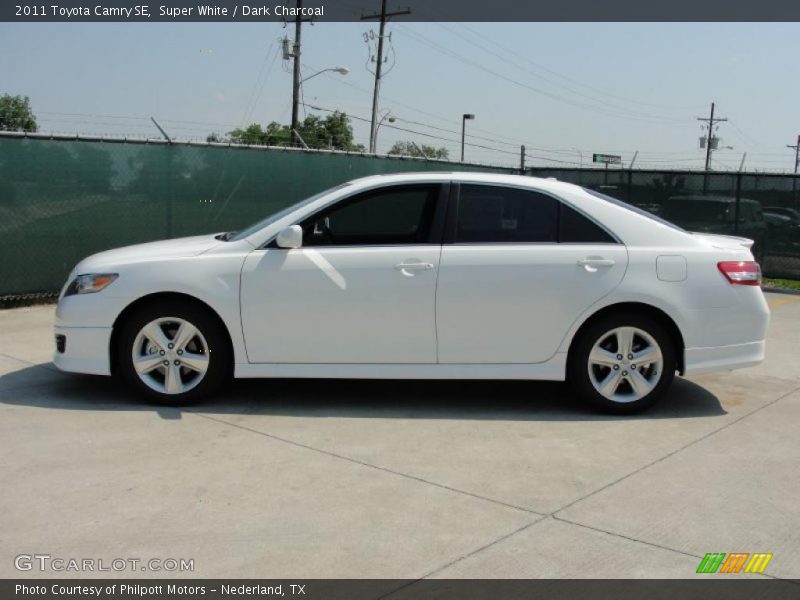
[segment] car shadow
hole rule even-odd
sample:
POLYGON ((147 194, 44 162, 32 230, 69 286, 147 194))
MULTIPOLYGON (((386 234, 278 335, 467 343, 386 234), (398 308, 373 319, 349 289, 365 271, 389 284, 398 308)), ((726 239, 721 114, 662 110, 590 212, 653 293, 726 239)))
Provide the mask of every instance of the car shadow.
POLYGON ((719 400, 714 394, 694 382, 677 377, 663 400, 646 412, 631 416, 613 416, 597 414, 577 398, 566 384, 554 382, 465 380, 353 380, 331 379, 267 379, 231 381, 215 396, 201 403, 186 407, 162 407, 147 402, 115 378, 96 376, 65 374, 55 371, 53 365, 36 365, 0 377, 0 403, 49 409, 107 411, 155 411, 164 419, 180 419, 184 411, 221 415, 242 414, 327 418, 371 418, 481 420, 579 421, 711 417, 727 414, 719 400))

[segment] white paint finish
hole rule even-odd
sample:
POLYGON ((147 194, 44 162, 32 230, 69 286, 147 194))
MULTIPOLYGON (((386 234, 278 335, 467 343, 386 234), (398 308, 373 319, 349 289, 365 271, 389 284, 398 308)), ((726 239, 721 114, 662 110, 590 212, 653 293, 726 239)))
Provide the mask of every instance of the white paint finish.
POLYGON ((235 377, 240 378, 313 378, 336 379, 410 379, 453 380, 466 379, 563 381, 567 354, 557 353, 549 361, 533 364, 346 364, 335 363, 325 364, 248 363, 235 365, 235 377))
MULTIPOLYGON (((420 173, 367 177, 312 201, 239 241, 222 242, 210 235, 138 245, 97 254, 82 261, 71 274, 118 272, 119 278, 100 293, 60 298, 55 325, 65 328, 110 328, 123 310, 137 299, 161 292, 177 292, 201 300, 220 316, 231 337, 237 376, 460 378, 564 378, 563 360, 580 325, 600 309, 621 303, 641 303, 660 309, 676 322, 687 347, 686 362, 688 371, 734 368, 760 360, 769 312, 760 288, 730 285, 715 266, 721 260, 753 260, 746 240, 732 237, 690 234, 600 199, 571 184, 527 177, 464 173, 420 173), (411 246, 257 250, 285 227, 300 222, 311 213, 351 195, 383 186, 447 181, 491 183, 550 193, 603 225, 621 241, 620 245, 538 245, 411 246), (657 257, 682 256, 686 261, 686 276, 681 282, 658 279, 657 257), (245 349, 245 335, 252 347, 245 349)), ((79 360, 57 359, 64 370, 102 374, 108 370, 109 342, 105 337, 80 341, 79 360)))
POLYGON ((109 356, 107 352, 103 356, 97 349, 108 348, 112 330, 110 327, 61 327, 55 326, 55 335, 64 335, 66 339, 65 353, 54 352, 53 362, 59 370, 99 375, 111 375, 109 356))
POLYGON ((687 279, 687 262, 684 256, 677 255, 662 255, 657 257, 656 266, 657 276, 659 280, 667 282, 679 282, 687 279))
POLYGON ((443 246, 436 305, 440 363, 536 363, 546 361, 557 351, 565 333, 578 316, 590 306, 611 292, 621 281, 627 265, 627 254, 624 246, 611 244, 470 244, 443 246))
POLYGON ((241 278, 242 322, 250 363, 436 363, 436 327, 434 319, 437 268, 441 249, 440 245, 416 245, 412 246, 379 246, 279 249, 252 252, 245 262, 241 278))
POLYGON ((717 346, 705 348, 687 348, 685 354, 686 368, 684 374, 690 375, 755 366, 764 361, 766 345, 764 341, 754 342, 724 346, 717 346))
MULTIPOLYGON (((205 235, 200 245, 197 238, 187 238, 186 252, 182 254, 176 250, 180 245, 180 240, 170 240, 141 245, 147 250, 139 257, 138 246, 126 247, 90 256, 79 263, 70 275, 70 279, 77 273, 110 272, 119 273, 120 277, 100 293, 61 297, 56 310, 56 325, 64 327, 111 327, 125 308, 139 299, 162 292, 180 293, 200 300, 217 313, 226 325, 231 338, 235 361, 247 361, 240 322, 239 287, 241 267, 245 258, 254 248, 246 241, 225 243, 205 235), (164 244, 165 256, 159 259, 157 249, 158 244, 164 244)), ((98 369, 107 363, 110 349, 108 343, 103 346, 92 349, 98 369)))

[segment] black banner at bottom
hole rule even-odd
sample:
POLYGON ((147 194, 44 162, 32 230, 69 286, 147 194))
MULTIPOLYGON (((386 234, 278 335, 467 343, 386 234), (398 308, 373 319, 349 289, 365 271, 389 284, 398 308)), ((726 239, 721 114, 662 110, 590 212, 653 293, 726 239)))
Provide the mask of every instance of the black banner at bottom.
POLYGON ((429 598, 466 600, 534 598, 563 598, 572 600, 606 598, 621 600, 658 599, 702 599, 749 600, 796 599, 800 597, 800 580, 752 579, 709 579, 690 580, 396 580, 384 579, 342 580, 304 579, 246 580, 174 579, 170 580, 56 579, 0 580, 0 598, 71 600, 99 599, 104 600, 151 600, 245 598, 271 599, 282 598, 309 600, 360 600, 429 598))

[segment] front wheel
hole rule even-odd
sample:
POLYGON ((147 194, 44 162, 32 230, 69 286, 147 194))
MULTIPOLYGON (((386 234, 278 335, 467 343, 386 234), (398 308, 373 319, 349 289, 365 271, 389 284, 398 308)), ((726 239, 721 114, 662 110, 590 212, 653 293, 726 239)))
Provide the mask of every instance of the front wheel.
POLYGON ((581 334, 570 356, 569 375, 570 383, 583 398, 601 411, 616 414, 628 414, 640 411, 652 405, 665 393, 674 377, 676 366, 675 347, 668 333, 660 323, 646 316, 634 315, 627 316, 619 314, 603 318, 589 325, 581 334))
POLYGON ((200 399, 218 388, 226 380, 230 367, 230 352, 226 334, 221 325, 206 310, 193 305, 170 301, 146 306, 139 310, 123 325, 118 348, 118 362, 122 375, 129 384, 154 401, 164 404, 186 404, 200 399))

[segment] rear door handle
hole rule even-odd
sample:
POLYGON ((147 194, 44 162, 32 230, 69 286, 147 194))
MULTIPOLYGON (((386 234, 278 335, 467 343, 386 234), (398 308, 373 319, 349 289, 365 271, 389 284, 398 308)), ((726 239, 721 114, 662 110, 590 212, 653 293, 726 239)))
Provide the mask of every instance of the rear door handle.
POLYGON ((612 267, 616 262, 612 259, 607 259, 599 257, 588 257, 577 261, 577 265, 584 267, 585 270, 589 272, 596 272, 601 267, 612 267))
POLYGON ((578 266, 613 266, 616 262, 612 259, 598 258, 585 258, 577 261, 578 266))
POLYGON ((394 266, 395 270, 402 271, 431 270, 435 267, 432 263, 416 262, 411 262, 407 263, 401 263, 394 266))

